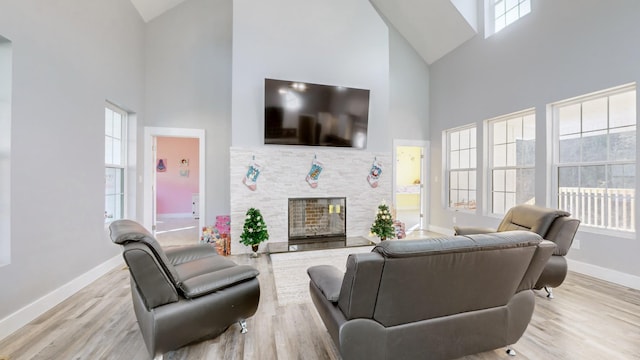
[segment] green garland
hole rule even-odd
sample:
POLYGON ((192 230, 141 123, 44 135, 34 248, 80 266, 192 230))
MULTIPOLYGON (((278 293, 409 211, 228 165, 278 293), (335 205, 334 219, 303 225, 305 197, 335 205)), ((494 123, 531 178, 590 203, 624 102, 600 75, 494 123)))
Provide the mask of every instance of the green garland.
POLYGON ((371 232, 376 235, 382 240, 394 238, 395 234, 395 229, 393 225, 393 220, 388 206, 384 204, 378 205, 378 211, 374 222, 371 227, 371 232))
POLYGON ((251 208, 247 211, 242 234, 240 242, 247 246, 256 245, 260 243, 269 239, 269 235, 268 233, 266 224, 263 217, 258 209, 251 208))

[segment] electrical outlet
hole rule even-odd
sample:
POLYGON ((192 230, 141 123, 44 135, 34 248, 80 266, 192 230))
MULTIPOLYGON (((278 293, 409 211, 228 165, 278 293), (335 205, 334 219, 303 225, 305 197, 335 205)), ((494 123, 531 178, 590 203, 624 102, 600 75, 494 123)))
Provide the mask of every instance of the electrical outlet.
POLYGON ((455 224, 456 224, 457 220, 455 214, 452 218, 452 223, 455 224))
POLYGON ((571 246, 572 249, 578 249, 579 251, 580 247, 580 240, 576 239, 574 239, 571 246))

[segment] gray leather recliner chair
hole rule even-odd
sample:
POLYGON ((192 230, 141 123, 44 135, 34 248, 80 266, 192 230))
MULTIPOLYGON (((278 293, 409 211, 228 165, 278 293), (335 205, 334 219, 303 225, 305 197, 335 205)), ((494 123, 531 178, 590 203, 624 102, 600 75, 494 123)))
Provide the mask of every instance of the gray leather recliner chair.
POLYGON ((344 360, 411 359, 451 359, 515 344, 529 325, 535 305, 535 296, 532 289, 544 266, 556 246, 533 232, 515 231, 500 233, 450 237, 437 239, 381 241, 370 253, 349 254, 344 274, 335 267, 323 265, 309 268, 311 298, 331 337, 344 360))
POLYGON ((536 284, 535 289, 545 289, 549 298, 553 298, 552 288, 560 286, 566 277, 568 269, 567 262, 565 258, 570 248, 580 223, 579 219, 570 217, 570 213, 565 211, 524 204, 513 207, 509 210, 499 225, 497 229, 481 227, 462 227, 454 226, 455 235, 463 235, 489 233, 516 230, 522 230, 534 232, 546 239, 556 243, 557 247, 553 255, 549 260, 536 284))
POLYGON ((153 236, 142 225, 130 220, 117 220, 110 224, 110 235, 113 242, 123 246, 123 257, 129 268, 134 311, 146 346, 152 358, 194 342, 216 337, 223 332, 233 323, 240 321, 242 332, 247 332, 245 319, 256 313, 260 295, 260 289, 257 277, 259 273, 255 268, 245 265, 238 265, 218 254, 211 245, 200 244, 162 249, 153 236))

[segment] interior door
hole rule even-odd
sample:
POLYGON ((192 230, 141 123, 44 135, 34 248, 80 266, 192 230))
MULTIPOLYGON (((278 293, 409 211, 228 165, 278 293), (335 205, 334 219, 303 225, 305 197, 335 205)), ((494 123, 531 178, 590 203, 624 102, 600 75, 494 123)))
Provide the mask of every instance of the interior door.
POLYGON ((426 223, 427 219, 426 214, 426 152, 427 146, 419 143, 415 145, 410 142, 395 146, 395 179, 394 183, 396 219, 404 223, 407 235, 410 235, 412 232, 426 230, 426 223))

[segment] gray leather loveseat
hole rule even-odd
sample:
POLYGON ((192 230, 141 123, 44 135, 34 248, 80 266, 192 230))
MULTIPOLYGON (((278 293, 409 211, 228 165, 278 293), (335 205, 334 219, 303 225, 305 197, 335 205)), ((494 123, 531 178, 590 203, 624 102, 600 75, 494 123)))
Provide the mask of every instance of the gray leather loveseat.
POLYGON ((539 289, 545 288, 549 298, 553 298, 552 288, 556 288, 562 284, 567 275, 568 267, 565 257, 568 253, 580 224, 580 219, 572 218, 569 212, 526 204, 522 204, 513 207, 507 212, 497 229, 484 227, 460 226, 454 226, 455 235, 465 235, 520 230, 535 232, 547 240, 554 242, 557 246, 552 256, 548 261, 534 288, 539 289))
POLYGON ((382 241, 369 253, 349 255, 344 274, 334 267, 322 265, 309 268, 311 298, 343 359, 451 359, 514 344, 523 334, 531 319, 535 304, 533 288, 556 245, 531 232, 515 231, 509 232, 418 240, 396 240, 382 241))
POLYGON ((123 246, 123 256, 129 268, 134 311, 145 343, 151 357, 160 357, 164 353, 194 342, 215 337, 223 332, 233 323, 241 322, 242 331, 246 332, 245 319, 253 315, 257 310, 260 294, 260 289, 257 277, 258 271, 250 266, 237 264, 219 255, 213 247, 205 244, 179 247, 161 248, 153 236, 142 225, 130 220, 118 220, 110 224, 111 239, 115 243, 123 246))

